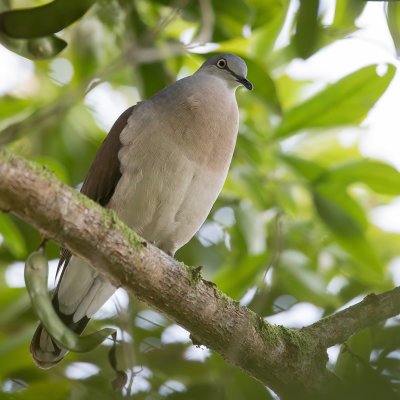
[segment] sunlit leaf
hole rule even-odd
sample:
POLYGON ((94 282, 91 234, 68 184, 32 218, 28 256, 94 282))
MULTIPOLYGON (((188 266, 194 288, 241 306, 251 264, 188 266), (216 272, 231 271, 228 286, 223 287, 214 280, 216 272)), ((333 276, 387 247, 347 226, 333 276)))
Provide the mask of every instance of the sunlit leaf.
POLYGON ((8 118, 24 110, 33 104, 30 100, 17 98, 10 96, 0 97, 0 120, 8 118))
POLYGON ((400 6, 396 1, 391 1, 386 4, 387 8, 387 21, 389 30, 393 40, 394 45, 396 49, 397 57, 400 57, 400 6))
POLYGON ((324 180, 343 185, 347 185, 356 182, 361 182, 366 184, 373 190, 378 193, 393 195, 400 195, 400 173, 393 167, 382 162, 365 159, 344 163, 326 172, 324 180))
POLYGON ((349 26, 354 26, 354 21, 361 13, 368 2, 364 1, 354 0, 336 0, 335 15, 333 25, 337 27, 341 28, 349 26))
POLYGON ((384 92, 394 76, 395 68, 393 65, 388 65, 388 70, 384 75, 380 76, 376 71, 377 65, 372 65, 363 68, 345 77, 333 84, 329 86, 301 104, 287 111, 276 131, 276 137, 282 137, 291 135, 302 129, 320 127, 332 127, 359 123, 364 119, 368 112, 384 92))
POLYGON ((300 5, 297 16, 296 31, 293 40, 298 56, 305 59, 309 57, 313 52, 315 48, 317 39, 318 17, 319 0, 300 0, 300 5))

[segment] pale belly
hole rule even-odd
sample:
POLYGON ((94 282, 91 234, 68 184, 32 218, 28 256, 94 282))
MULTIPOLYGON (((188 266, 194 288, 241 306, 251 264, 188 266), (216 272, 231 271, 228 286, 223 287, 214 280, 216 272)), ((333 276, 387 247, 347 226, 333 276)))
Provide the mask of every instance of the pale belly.
POLYGON ((198 164, 189 158, 170 143, 159 144, 151 148, 131 150, 129 158, 129 167, 124 173, 108 206, 114 209, 122 220, 135 231, 146 239, 153 242, 163 250, 172 254, 192 238, 205 220, 221 190, 227 175, 230 159, 226 162, 226 167, 217 172, 198 164))

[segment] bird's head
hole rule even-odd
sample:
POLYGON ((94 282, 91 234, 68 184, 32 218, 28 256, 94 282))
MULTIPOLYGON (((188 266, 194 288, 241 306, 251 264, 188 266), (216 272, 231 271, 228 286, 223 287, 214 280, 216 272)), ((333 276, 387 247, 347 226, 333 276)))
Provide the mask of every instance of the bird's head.
POLYGON ((222 54, 215 55, 207 59, 202 65, 196 73, 204 73, 213 75, 225 81, 229 87, 236 89, 238 86, 242 85, 248 89, 253 91, 253 86, 251 82, 246 79, 247 73, 247 66, 243 59, 233 54, 227 53, 220 53, 222 54))

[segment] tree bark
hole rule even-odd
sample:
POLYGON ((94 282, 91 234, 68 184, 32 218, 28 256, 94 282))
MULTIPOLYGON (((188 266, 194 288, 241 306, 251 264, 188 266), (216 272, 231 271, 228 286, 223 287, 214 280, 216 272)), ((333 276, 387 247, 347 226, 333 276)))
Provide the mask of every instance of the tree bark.
POLYGON ((54 240, 88 262, 108 278, 115 286, 124 288, 189 331, 194 341, 203 344, 217 352, 228 361, 271 388, 283 398, 318 398, 337 389, 339 382, 326 368, 327 357, 326 349, 334 344, 342 343, 359 330, 400 313, 400 288, 378 295, 369 295, 363 302, 300 330, 271 325, 253 312, 201 280, 199 268, 185 266, 141 238, 123 224, 112 211, 103 208, 81 194, 58 181, 49 171, 18 156, 3 148, 0 152, 0 209, 14 214, 38 229, 45 238, 54 240))

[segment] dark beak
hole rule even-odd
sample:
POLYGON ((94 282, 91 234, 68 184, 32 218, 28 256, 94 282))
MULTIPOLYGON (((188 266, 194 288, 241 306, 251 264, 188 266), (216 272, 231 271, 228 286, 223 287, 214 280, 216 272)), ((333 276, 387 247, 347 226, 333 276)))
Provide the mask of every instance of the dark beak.
POLYGON ((240 83, 249 90, 253 90, 253 84, 244 77, 241 76, 235 73, 227 67, 224 69, 227 69, 236 79, 236 81, 240 83))
POLYGON ((244 77, 236 76, 238 82, 239 82, 245 87, 249 90, 253 90, 253 84, 245 78, 244 77))

